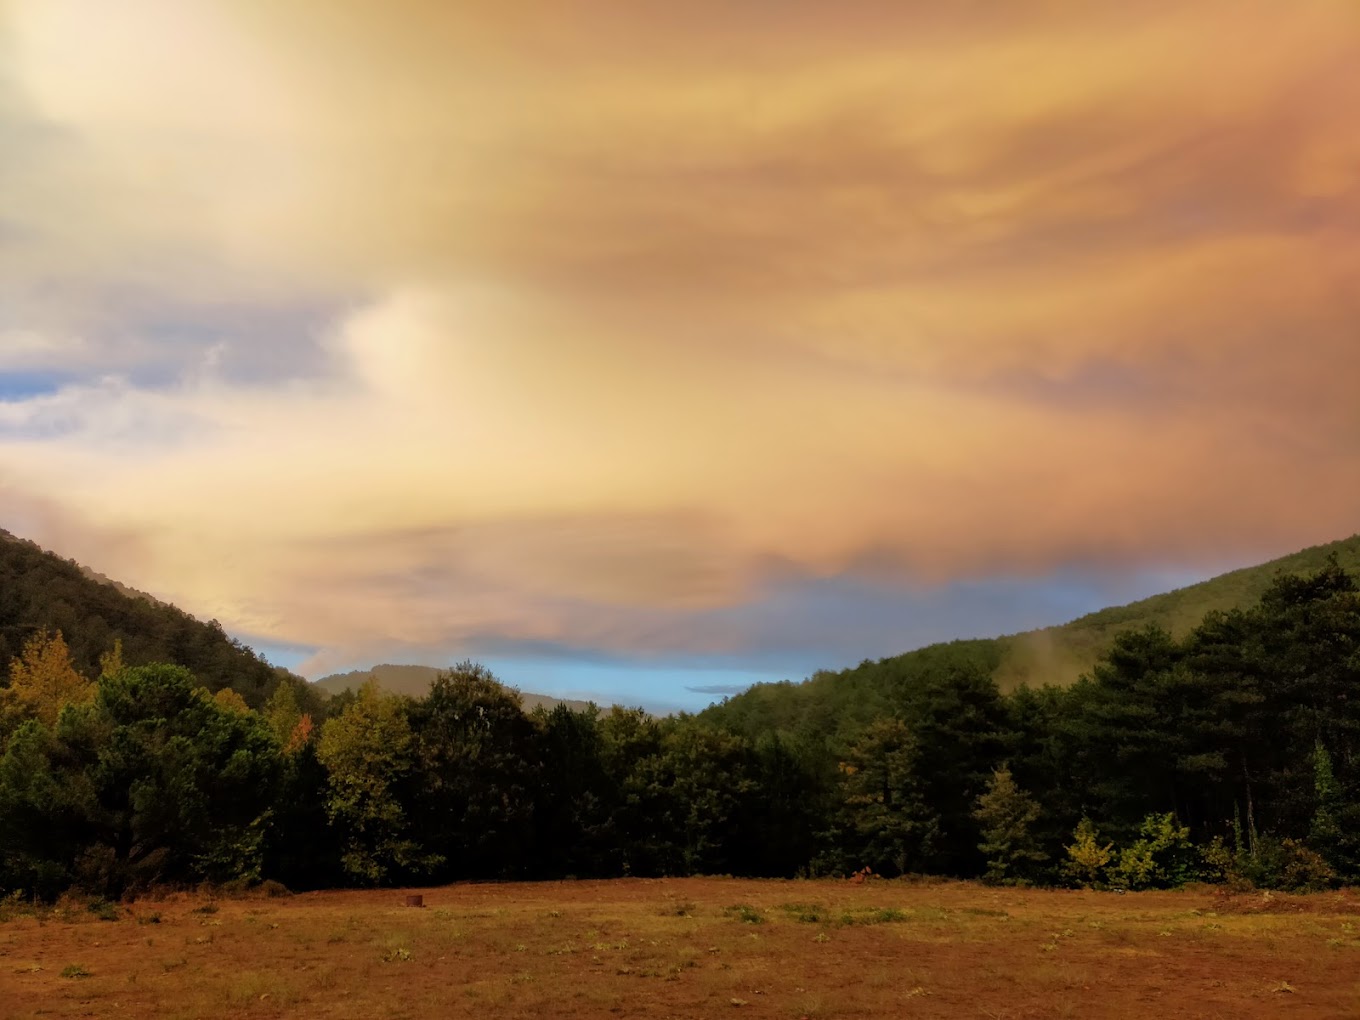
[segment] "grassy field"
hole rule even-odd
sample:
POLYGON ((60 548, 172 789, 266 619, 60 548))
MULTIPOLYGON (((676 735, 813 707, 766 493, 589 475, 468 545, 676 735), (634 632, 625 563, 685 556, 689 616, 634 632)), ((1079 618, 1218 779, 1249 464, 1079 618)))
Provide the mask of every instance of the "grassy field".
POLYGON ((1210 890, 1139 894, 1001 890, 960 883, 927 884, 689 879, 457 886, 424 890, 425 910, 404 907, 404 891, 330 892, 269 899, 218 899, 181 895, 93 912, 80 903, 32 914, 10 905, 0 921, 0 1017, 313 1018, 572 1017, 808 1017, 1129 1018, 1360 1017, 1360 895, 1350 892, 1304 897, 1224 894, 1210 890))

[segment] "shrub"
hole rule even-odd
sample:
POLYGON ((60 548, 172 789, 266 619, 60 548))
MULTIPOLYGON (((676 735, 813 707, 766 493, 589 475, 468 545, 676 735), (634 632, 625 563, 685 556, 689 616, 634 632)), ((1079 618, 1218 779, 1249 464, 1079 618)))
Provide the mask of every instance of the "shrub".
POLYGON ((1255 888, 1279 889, 1296 892, 1315 892, 1331 887, 1337 880, 1336 872, 1320 854, 1300 841, 1290 838, 1278 839, 1269 835, 1257 836, 1251 849, 1241 846, 1231 850, 1219 836, 1201 851, 1207 877, 1239 890, 1255 888))
POLYGON ((1113 843, 1100 845, 1095 825, 1090 819, 1083 817, 1074 831, 1074 842, 1065 848, 1068 859, 1064 866, 1064 872, 1074 883, 1090 888, 1101 886, 1105 870, 1113 857, 1113 843))
POLYGON ((1140 827, 1140 839, 1120 851, 1116 863, 1108 870, 1112 884, 1131 889, 1178 887, 1196 877, 1194 848, 1189 840, 1189 828, 1178 824, 1173 813, 1147 815, 1140 827))
POLYGON ((1336 880, 1336 872, 1319 853, 1297 840, 1286 838, 1281 843, 1283 866, 1281 872, 1281 887, 1290 891, 1313 892, 1329 888, 1336 880))
POLYGON ((757 924, 764 924, 764 917, 759 911, 747 904, 738 904, 728 908, 725 912, 728 916, 733 917, 744 923, 757 924))
POLYGON ((99 919, 105 921, 117 921, 120 915, 118 905, 105 899, 96 899, 89 903, 86 909, 89 913, 93 914, 99 919))

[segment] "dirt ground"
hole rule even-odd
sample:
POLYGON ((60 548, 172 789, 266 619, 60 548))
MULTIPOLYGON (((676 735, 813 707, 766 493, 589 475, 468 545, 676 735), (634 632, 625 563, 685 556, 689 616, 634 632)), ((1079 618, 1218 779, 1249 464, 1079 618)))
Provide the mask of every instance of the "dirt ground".
POLYGON ((1223 894, 1211 889, 1142 894, 1009 890, 957 883, 673 879, 465 885, 429 889, 315 893, 278 898, 210 899, 192 894, 140 900, 99 917, 77 902, 35 915, 10 906, 0 921, 0 1017, 317 1018, 432 1018, 801 1017, 1142 1018, 1360 1017, 1360 894, 1347 892, 1304 897, 1223 894), (425 909, 404 907, 406 892, 423 893, 425 909))

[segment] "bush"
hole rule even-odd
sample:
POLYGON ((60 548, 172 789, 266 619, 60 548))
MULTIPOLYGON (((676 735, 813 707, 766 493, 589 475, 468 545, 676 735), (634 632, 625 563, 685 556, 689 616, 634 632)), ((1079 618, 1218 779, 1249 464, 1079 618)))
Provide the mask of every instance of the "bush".
POLYGON ((1317 892, 1333 886, 1337 879, 1336 872, 1320 854, 1300 841, 1290 838, 1279 839, 1266 835, 1256 837, 1253 848, 1240 847, 1230 849, 1219 836, 1201 851, 1207 877, 1239 890, 1256 888, 1273 889, 1295 892, 1317 892))
POLYGON ((1196 855, 1189 839, 1189 828, 1178 824, 1173 813, 1147 815, 1140 827, 1140 838, 1130 846, 1121 849, 1117 860, 1109 870, 1110 882, 1117 886, 1130 889, 1161 888, 1177 887, 1197 877, 1195 863, 1196 855))
POLYGON ((103 921, 118 921, 120 914, 118 905, 105 899, 95 899, 87 905, 87 911, 103 921))
POLYGON ((1100 845, 1095 825, 1090 819, 1083 817, 1074 831, 1074 843, 1066 847, 1067 859, 1063 869, 1066 876, 1076 884, 1089 888, 1099 888, 1102 884, 1105 871, 1113 857, 1113 843, 1100 845))

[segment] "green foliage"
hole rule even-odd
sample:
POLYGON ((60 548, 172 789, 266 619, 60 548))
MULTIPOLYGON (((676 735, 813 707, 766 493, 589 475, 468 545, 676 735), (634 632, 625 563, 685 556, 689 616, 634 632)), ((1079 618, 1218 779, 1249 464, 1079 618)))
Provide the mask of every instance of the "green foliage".
POLYGON ((255 717, 224 709, 205 696, 188 671, 168 666, 132 668, 101 679, 94 702, 66 707, 53 734, 34 721, 16 733, 0 764, 0 830, 9 836, 7 883, 47 895, 69 882, 110 897, 157 881, 250 878, 259 876, 260 844, 278 778, 277 747, 255 717))
POLYGON ((415 751, 404 703, 396 697, 385 695, 370 681, 340 716, 325 723, 316 752, 328 775, 327 813, 342 835, 342 866, 351 879, 367 884, 381 884, 401 875, 423 872, 439 862, 436 856, 423 850, 409 834, 410 824, 399 794, 399 786, 415 767, 415 751))
POLYGON ((622 821, 631 838, 628 842, 628 871, 641 874, 741 873, 741 856, 747 842, 751 817, 757 809, 756 765, 750 744, 735 735, 682 724, 669 727, 663 734, 656 753, 640 758, 624 782, 625 808, 622 821))
POLYGON ((1039 847, 1034 834, 1034 827, 1040 815, 1040 808, 1033 798, 1017 785, 1009 768, 1003 766, 994 771, 986 792, 978 797, 974 815, 983 833, 979 848, 987 859, 986 881, 998 884, 1014 884, 1034 879, 1036 866, 1048 860, 1048 854, 1039 847))
MULTIPOLYGON (((695 717, 655 719, 640 710, 558 707, 525 715, 518 695, 472 662, 447 670, 420 700, 385 696, 375 687, 338 697, 319 735, 310 730, 316 700, 290 680, 266 687, 225 674, 205 688, 182 667, 120 667, 110 652, 91 700, 41 628, 67 624, 66 615, 6 632, 31 646, 0 708, 0 888, 43 898, 74 886, 107 898, 157 882, 214 882, 230 888, 274 878, 296 888, 423 879, 689 874, 934 873, 1012 882, 1043 880, 1048 859, 1079 885, 1139 888, 1176 885, 1198 875, 1242 885, 1311 890, 1360 879, 1360 619, 1360 590, 1337 561, 1303 577, 1284 573, 1264 587, 1259 603, 1210 613, 1194 628, 1142 626, 1127 613, 1089 677, 1067 688, 1021 689, 1003 698, 990 676, 1000 661, 995 642, 959 642, 790 685, 768 685, 695 717)), ((93 634, 70 629, 72 661, 80 667, 84 647, 115 648, 119 634, 93 625, 93 634)), ((15 611, 10 591, 0 588, 0 617, 15 611)), ((136 662, 138 642, 128 637, 122 654, 136 662)))
POLYGON ((73 865, 77 850, 74 831, 80 817, 70 789, 61 782, 52 765, 57 750, 51 733, 36 720, 27 721, 13 734, 5 754, 0 757, 0 888, 50 898, 71 884, 73 865))
POLYGON ((1335 885, 1338 876, 1336 871, 1321 854, 1300 840, 1267 835, 1257 837, 1249 847, 1240 842, 1230 848, 1222 837, 1214 837, 1201 851, 1204 864, 1204 878, 1239 889, 1278 889, 1295 892, 1317 892, 1335 885))
POLYGON ((1346 838, 1342 828, 1341 816, 1344 811, 1342 794, 1335 775, 1330 754, 1320 741, 1315 745, 1314 760, 1314 789, 1316 806, 1311 823, 1308 842, 1312 849, 1326 859, 1335 859, 1341 856, 1346 838))
POLYGON ((73 669, 84 678, 116 673, 123 665, 139 666, 154 663, 172 663, 188 669, 211 693, 229 686, 239 692, 250 706, 259 708, 280 683, 292 684, 301 696, 318 708, 321 703, 302 680, 270 665, 239 642, 228 637, 216 622, 203 623, 176 608, 97 577, 84 568, 0 530, 0 669, 19 656, 30 637, 43 632, 61 632, 68 644, 73 669), (119 662, 109 658, 111 649, 118 649, 119 662))
POLYGON ((937 674, 953 670, 982 672, 1003 691, 1012 692, 1024 686, 1071 685, 1095 668, 1121 634, 1153 627, 1179 639, 1196 628, 1207 615, 1246 609, 1258 603, 1280 577, 1309 577, 1326 568, 1333 556, 1340 569, 1360 573, 1360 534, 1127 605, 1102 610, 1062 625, 995 639, 942 643, 836 672, 822 671, 803 683, 759 684, 701 713, 713 724, 753 738, 767 729, 783 732, 832 731, 843 723, 857 729, 890 710, 892 690, 902 676, 937 674))
POLYGON ((533 792, 538 777, 534 759, 537 730, 521 709, 518 694, 501 685, 487 668, 465 661, 437 677, 426 697, 410 707, 415 775, 421 794, 417 800, 421 822, 413 829, 423 848, 441 860, 447 877, 506 878, 524 876, 530 867, 534 815, 533 792))
POLYGON ((1189 829, 1177 823, 1174 814, 1168 813, 1147 815, 1140 829, 1140 839, 1120 850, 1108 873, 1111 884, 1128 889, 1167 888, 1177 887, 1196 877, 1196 855, 1189 839, 1189 829))
POLYGON ((921 773, 923 764, 916 739, 902 719, 886 718, 874 721, 848 751, 840 765, 842 801, 835 828, 828 833, 830 845, 823 857, 823 868, 847 874, 865 867, 889 877, 921 869, 933 853, 939 834, 938 817, 925 802, 921 773))
POLYGON ((103 898, 99 898, 90 902, 87 906, 87 911, 103 921, 117 921, 121 915, 120 909, 116 903, 103 898))

